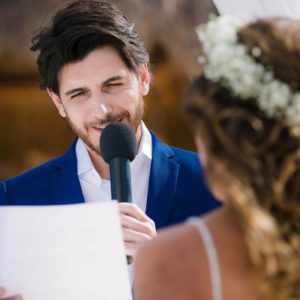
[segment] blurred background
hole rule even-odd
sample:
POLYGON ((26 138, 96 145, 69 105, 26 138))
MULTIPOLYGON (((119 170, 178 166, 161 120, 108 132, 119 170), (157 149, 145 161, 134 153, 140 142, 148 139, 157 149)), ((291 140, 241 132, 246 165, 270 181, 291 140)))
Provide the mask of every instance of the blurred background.
MULTIPOLYGON (((38 84, 38 75, 35 63, 36 59, 36 53, 30 53, 31 38, 40 25, 46 23, 50 16, 67 1, 55 0, 0 0, 0 179, 7 179, 60 154, 67 150, 74 137, 64 120, 59 117, 53 105, 44 91, 40 91, 38 84)), ((197 24, 207 21, 209 14, 218 14, 211 0, 110 0, 120 5, 125 14, 136 24, 136 28, 150 53, 152 69, 154 76, 153 85, 149 94, 145 99, 147 111, 145 121, 148 127, 154 130, 161 139, 172 145, 190 150, 194 150, 192 136, 180 113, 181 98, 189 81, 192 77, 200 72, 200 67, 197 63, 197 58, 201 50, 194 29, 197 24)))

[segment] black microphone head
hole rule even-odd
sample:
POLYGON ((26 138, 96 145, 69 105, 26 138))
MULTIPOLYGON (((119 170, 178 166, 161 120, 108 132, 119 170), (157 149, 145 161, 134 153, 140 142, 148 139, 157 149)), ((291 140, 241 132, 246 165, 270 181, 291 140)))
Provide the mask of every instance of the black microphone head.
POLYGON ((114 158, 119 157, 126 158, 132 161, 136 155, 137 148, 136 143, 136 138, 132 129, 127 124, 121 123, 112 123, 105 127, 103 131, 100 136, 100 150, 105 161, 108 163, 114 158))

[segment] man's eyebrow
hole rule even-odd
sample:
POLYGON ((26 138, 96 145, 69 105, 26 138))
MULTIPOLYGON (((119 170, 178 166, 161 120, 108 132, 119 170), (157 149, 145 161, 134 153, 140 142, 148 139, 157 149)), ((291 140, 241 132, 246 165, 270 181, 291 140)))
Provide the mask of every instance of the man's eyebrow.
POLYGON ((110 78, 109 78, 103 82, 103 86, 104 85, 110 84, 108 83, 115 81, 124 79, 123 78, 123 76, 117 75, 118 76, 114 76, 110 78))
POLYGON ((66 96, 73 94, 77 92, 85 91, 87 89, 80 87, 79 88, 75 88, 70 90, 65 93, 65 97, 66 96))

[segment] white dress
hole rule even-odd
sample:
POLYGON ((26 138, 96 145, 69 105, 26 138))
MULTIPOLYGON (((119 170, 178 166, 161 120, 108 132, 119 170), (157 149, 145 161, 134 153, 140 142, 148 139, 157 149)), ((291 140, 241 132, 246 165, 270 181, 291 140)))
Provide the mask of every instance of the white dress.
POLYGON ((213 300, 222 300, 222 292, 221 277, 219 263, 216 248, 211 234, 208 228, 203 220, 200 218, 193 217, 188 219, 187 223, 195 226, 201 237, 203 241, 205 249, 207 256, 209 266, 211 283, 212 289, 213 300))

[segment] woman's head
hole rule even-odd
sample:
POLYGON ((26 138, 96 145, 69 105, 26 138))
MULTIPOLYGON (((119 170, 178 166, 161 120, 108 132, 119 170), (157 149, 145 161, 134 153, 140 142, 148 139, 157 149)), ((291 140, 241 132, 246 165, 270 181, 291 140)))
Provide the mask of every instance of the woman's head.
MULTIPOLYGON (((220 36, 211 41, 209 35, 215 32, 218 37, 218 24, 211 24, 219 20, 213 20, 200 34, 204 37, 203 48, 212 51, 207 56, 207 60, 203 74, 194 81, 190 89, 185 106, 185 111, 195 130, 196 135, 201 141, 208 152, 207 165, 207 175, 214 186, 213 176, 214 162, 223 164, 229 175, 245 184, 251 186, 256 196, 262 198, 261 201, 266 201, 278 193, 279 179, 283 185, 282 171, 286 174, 285 165, 298 161, 300 140, 298 129, 300 128, 300 116, 292 113, 300 109, 300 75, 300 43, 299 34, 300 22, 288 19, 274 18, 273 19, 259 20, 240 27, 236 33, 236 48, 232 49, 226 44, 225 37, 220 36), (216 27, 208 33, 208 26, 216 27), (235 51, 246 52, 239 56, 235 51)), ((289 198, 297 198, 300 193, 300 189, 293 185, 286 189, 289 198)), ((300 173, 289 174, 300 181, 300 173)), ((224 34, 228 33, 224 28, 224 34)))
POLYGON ((200 148, 206 152, 205 166, 207 179, 213 191, 225 198, 232 207, 240 216, 244 224, 252 261, 255 265, 264 270, 265 278, 273 278, 272 287, 285 284, 284 275, 291 282, 297 278, 299 285, 300 275, 285 260, 289 255, 294 263, 293 254, 299 261, 300 231, 300 131, 300 22, 285 18, 272 18, 253 21, 246 21, 221 17, 211 21, 205 26, 198 29, 205 56, 199 59, 203 64, 203 74, 194 81, 189 91, 184 105, 185 113, 192 125, 200 148))

